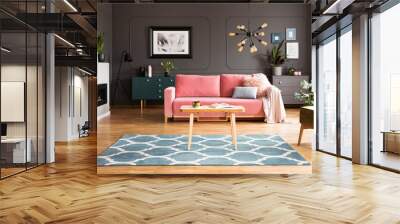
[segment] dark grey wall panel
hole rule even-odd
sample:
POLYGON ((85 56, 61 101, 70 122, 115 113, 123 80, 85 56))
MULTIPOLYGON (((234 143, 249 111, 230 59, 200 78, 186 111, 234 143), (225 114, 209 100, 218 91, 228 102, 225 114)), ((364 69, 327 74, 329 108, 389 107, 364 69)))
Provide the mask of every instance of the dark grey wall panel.
POLYGON ((112 60, 112 35, 112 26, 113 28, 112 19, 112 8, 110 5, 102 4, 98 4, 97 10, 98 10, 97 28, 97 32, 100 33, 104 33, 104 42, 105 40, 104 51, 105 57, 107 62, 111 62, 112 60))
MULTIPOLYGON (((128 4, 118 4, 108 5, 112 10, 112 21, 113 27, 112 31, 113 77, 117 74, 121 51, 128 50, 132 55, 134 61, 123 65, 121 77, 126 88, 130 92, 130 78, 136 75, 138 67, 151 64, 155 73, 163 73, 160 64, 161 59, 155 59, 149 58, 149 39, 148 30, 149 26, 192 26, 193 59, 174 59, 178 73, 205 74, 236 73, 250 73, 259 72, 270 73, 270 66, 267 60, 267 50, 271 49, 270 38, 270 32, 284 32, 287 27, 297 28, 297 40, 300 46, 300 59, 287 61, 286 66, 293 66, 302 70, 304 74, 310 74, 311 60, 311 22, 309 6, 304 4, 262 4, 215 4, 144 4, 140 5, 128 4), (247 47, 242 53, 238 53, 236 45, 239 40, 235 37, 228 37, 228 32, 235 30, 235 26, 240 23, 247 24, 254 28, 264 22, 269 24, 266 30, 266 39, 269 45, 266 49, 259 45, 257 54, 249 54, 247 47)), ((130 104, 129 96, 121 96, 117 100, 118 104, 130 104)))

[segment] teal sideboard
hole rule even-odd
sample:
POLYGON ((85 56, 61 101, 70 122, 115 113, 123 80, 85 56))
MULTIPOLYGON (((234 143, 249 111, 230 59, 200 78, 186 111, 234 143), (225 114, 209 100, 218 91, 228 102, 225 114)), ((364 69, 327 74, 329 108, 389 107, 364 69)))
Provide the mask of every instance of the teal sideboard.
POLYGON ((150 78, 148 77, 132 77, 132 100, 140 100, 141 110, 143 110, 144 102, 146 100, 163 100, 164 94, 164 89, 171 86, 175 86, 175 77, 154 76, 150 78))

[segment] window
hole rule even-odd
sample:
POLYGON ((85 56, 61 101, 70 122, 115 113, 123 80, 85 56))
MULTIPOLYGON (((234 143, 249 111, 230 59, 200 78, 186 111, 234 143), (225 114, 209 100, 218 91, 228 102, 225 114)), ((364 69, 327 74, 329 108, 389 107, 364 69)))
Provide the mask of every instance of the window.
POLYGON ((319 44, 317 60, 318 69, 317 88, 317 109, 318 113, 317 140, 317 149, 321 151, 340 156, 346 158, 351 159, 352 155, 352 27, 351 24, 340 30, 334 35, 319 44))
POLYGON ((341 143, 340 149, 341 155, 348 158, 352 158, 352 34, 351 25, 342 31, 340 38, 340 145, 341 143))
POLYGON ((336 36, 333 36, 326 41, 319 45, 318 52, 318 88, 317 92, 318 122, 318 149, 327 152, 336 154, 337 143, 336 138, 337 129, 336 128, 336 98, 337 94, 336 81, 337 74, 336 67, 336 36))
POLYGON ((371 69, 370 85, 371 89, 370 104, 370 137, 371 143, 370 160, 373 164, 396 170, 400 170, 400 133, 391 133, 391 131, 400 131, 400 102, 399 98, 400 92, 400 75, 398 55, 400 51, 400 43, 398 39, 400 32, 400 27, 397 25, 400 20, 400 5, 397 5, 379 14, 374 15, 371 20, 371 69))

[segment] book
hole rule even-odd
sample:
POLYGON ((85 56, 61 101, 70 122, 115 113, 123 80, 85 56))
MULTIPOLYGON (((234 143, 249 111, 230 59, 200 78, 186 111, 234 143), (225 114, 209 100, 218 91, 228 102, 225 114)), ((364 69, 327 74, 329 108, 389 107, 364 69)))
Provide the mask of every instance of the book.
POLYGON ((216 103, 209 105, 210 108, 214 108, 218 109, 223 108, 235 108, 235 107, 234 105, 230 105, 226 103, 216 103))

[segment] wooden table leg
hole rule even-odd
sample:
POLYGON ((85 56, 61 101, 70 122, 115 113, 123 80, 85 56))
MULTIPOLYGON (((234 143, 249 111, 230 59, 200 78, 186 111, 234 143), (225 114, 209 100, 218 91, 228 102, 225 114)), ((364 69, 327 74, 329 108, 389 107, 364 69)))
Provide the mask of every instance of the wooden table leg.
POLYGON ((189 128, 188 143, 188 150, 192 149, 191 148, 192 138, 193 130, 194 114, 192 113, 190 113, 189 128))
POLYGON ((231 113, 230 116, 231 125, 232 139, 232 143, 234 146, 236 150, 237 148, 237 137, 236 122, 236 118, 235 113, 231 113))
POLYGON ((300 131, 298 139, 298 145, 302 144, 301 143, 301 141, 304 129, 303 124, 301 124, 300 131))
POLYGON ((140 100, 140 109, 141 113, 143 113, 144 101, 145 100, 140 100))

